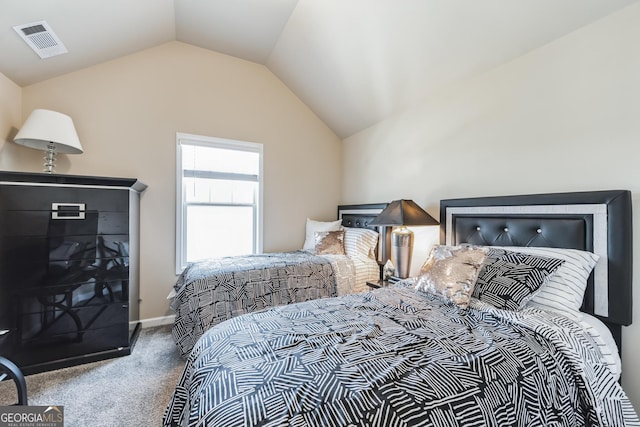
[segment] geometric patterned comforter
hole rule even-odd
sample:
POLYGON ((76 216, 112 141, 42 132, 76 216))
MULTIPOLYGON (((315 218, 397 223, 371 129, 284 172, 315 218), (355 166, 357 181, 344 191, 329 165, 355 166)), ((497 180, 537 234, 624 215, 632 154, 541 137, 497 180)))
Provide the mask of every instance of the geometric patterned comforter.
POLYGON ((170 304, 176 315, 173 330, 173 337, 183 357, 186 357, 199 337, 208 329, 221 322, 235 316, 269 307, 320 298, 336 296, 342 293, 338 288, 349 288, 354 280, 353 263, 349 263, 347 257, 326 257, 313 255, 304 251, 215 258, 189 264, 178 279, 174 287, 176 294, 170 304))
POLYGON ((474 300, 467 310, 448 305, 431 295, 414 290, 407 281, 394 286, 364 293, 271 308, 230 319, 210 329, 194 347, 165 414, 164 426, 386 426, 639 426, 638 418, 625 394, 604 363, 591 337, 570 319, 532 308, 517 312, 497 310, 474 300))

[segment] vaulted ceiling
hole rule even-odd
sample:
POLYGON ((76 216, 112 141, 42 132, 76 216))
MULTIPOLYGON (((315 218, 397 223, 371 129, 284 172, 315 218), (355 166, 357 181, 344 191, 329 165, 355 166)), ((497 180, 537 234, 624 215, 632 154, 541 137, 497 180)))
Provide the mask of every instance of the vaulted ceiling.
POLYGON ((487 71, 632 4, 640 0, 0 0, 0 72, 21 87, 174 40, 188 43, 265 65, 276 75, 340 137, 347 137, 429 96, 442 87, 487 71), (43 20, 47 22, 68 50, 67 54, 41 60, 16 33, 12 27, 43 20))

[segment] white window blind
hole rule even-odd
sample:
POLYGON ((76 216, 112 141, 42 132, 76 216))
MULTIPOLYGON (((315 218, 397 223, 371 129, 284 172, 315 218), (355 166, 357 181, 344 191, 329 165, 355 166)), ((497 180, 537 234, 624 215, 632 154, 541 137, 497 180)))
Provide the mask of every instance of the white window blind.
POLYGON ((259 253, 262 249, 261 223, 262 209, 262 145, 254 143, 178 133, 177 138, 177 181, 176 272, 180 273, 188 263, 205 258, 259 253))

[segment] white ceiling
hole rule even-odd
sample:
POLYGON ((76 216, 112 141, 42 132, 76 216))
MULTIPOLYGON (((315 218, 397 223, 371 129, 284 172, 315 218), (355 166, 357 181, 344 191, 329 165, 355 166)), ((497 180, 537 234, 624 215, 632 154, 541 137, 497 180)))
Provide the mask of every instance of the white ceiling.
POLYGON ((19 85, 24 86, 167 42, 176 40, 266 65, 340 137, 347 137, 428 96, 441 87, 491 69, 640 0, 0 0, 0 72, 19 85), (42 60, 20 38, 12 26, 46 19, 70 53, 42 60))

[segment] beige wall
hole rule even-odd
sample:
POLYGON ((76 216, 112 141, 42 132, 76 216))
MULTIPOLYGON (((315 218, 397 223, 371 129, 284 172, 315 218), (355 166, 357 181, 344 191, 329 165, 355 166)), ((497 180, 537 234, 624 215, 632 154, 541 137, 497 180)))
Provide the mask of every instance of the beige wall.
POLYGON ((21 113, 22 99, 22 89, 5 76, 0 73, 0 170, 13 170, 12 166, 19 160, 21 152, 20 147, 10 142, 17 132, 17 130, 22 123, 21 113))
MULTIPOLYGON (((627 189, 632 191, 634 199, 634 229, 640 230, 640 52, 640 5, 635 5, 483 75, 442 91, 424 102, 344 141, 344 174, 343 199, 372 202, 411 197, 435 216, 441 198, 609 189, 627 189)), ((623 331, 623 383, 636 408, 640 411, 640 367, 636 356, 640 351, 640 234, 634 232, 635 305, 634 324, 623 331)), ((424 238, 422 246, 433 243, 424 238)))
MULTIPOLYGON (((146 319, 170 314, 166 297, 175 281, 175 170, 176 132, 181 132, 264 143, 264 183, 265 213, 264 251, 299 250, 304 240, 304 224, 307 216, 322 219, 334 219, 340 194, 341 172, 341 144, 339 139, 264 66, 176 42, 172 42, 146 51, 23 88, 22 113, 25 119, 33 108, 48 108, 68 114, 73 118, 85 153, 80 155, 59 156, 58 173, 138 178, 149 186, 141 198, 141 318, 146 319)), ((12 170, 37 171, 41 169, 42 152, 17 146, 16 150, 38 154, 27 161, 9 165, 12 170)))

